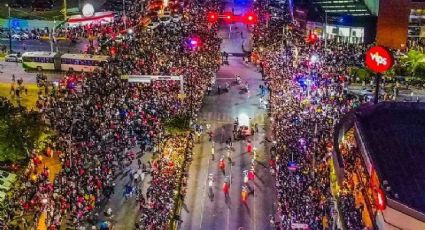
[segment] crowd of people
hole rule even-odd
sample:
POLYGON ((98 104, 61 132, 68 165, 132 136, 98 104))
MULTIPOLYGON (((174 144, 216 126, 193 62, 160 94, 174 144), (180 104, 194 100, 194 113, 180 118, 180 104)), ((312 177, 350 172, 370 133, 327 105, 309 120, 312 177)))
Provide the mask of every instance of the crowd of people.
MULTIPOLYGON (((221 63, 220 48, 221 39, 217 35, 217 25, 208 25, 204 18, 208 11, 221 11, 221 4, 215 1, 201 3, 191 2, 184 11, 182 20, 147 31, 139 25, 142 16, 139 11, 143 1, 135 1, 133 6, 128 9, 126 21, 119 19, 111 24, 77 28, 66 32, 70 38, 98 38, 97 44, 90 43, 89 53, 110 55, 111 59, 100 69, 92 73, 68 73, 62 86, 40 95, 36 106, 42 113, 45 120, 58 134, 51 147, 61 160, 63 170, 50 182, 48 168, 26 180, 21 192, 15 194, 10 206, 20 215, 27 213, 47 213, 46 224, 51 229, 59 229, 65 219, 71 219, 72 226, 83 226, 97 217, 92 211, 110 197, 115 185, 114 180, 136 158, 130 151, 138 145, 142 152, 153 150, 158 153, 148 168, 152 179, 145 195, 139 194, 140 218, 135 227, 139 229, 166 229, 174 213, 176 202, 184 193, 187 175, 187 163, 194 140, 190 134, 170 136, 164 133, 164 122, 174 117, 195 117, 199 110, 205 93, 211 88, 211 82, 221 63), (184 96, 177 81, 155 81, 145 84, 132 84, 122 79, 122 75, 182 75, 184 79, 184 96), (190 39, 196 39, 203 44, 197 46, 191 46, 190 39), (121 42, 116 41, 117 35, 124 36, 121 42)), ((312 229, 330 229, 330 221, 335 222, 333 211, 336 207, 330 179, 330 164, 333 127, 343 115, 360 104, 368 102, 367 98, 354 97, 347 94, 347 85, 356 80, 349 75, 347 67, 361 64, 366 46, 328 42, 325 50, 322 41, 306 41, 305 32, 292 22, 289 12, 280 19, 262 17, 253 31, 254 48, 251 60, 258 65, 269 92, 269 112, 272 123, 273 143, 270 165, 275 173, 278 195, 277 210, 273 222, 276 229, 290 229, 293 223, 305 223, 312 229)), ((340 194, 341 214, 348 229, 361 229, 365 227, 353 193, 348 192, 340 194)), ((254 3, 258 15, 268 14, 268 1, 259 0, 254 3)), ((32 152, 32 170, 39 162, 38 153, 32 152)))
MULTIPOLYGON (((325 50, 322 41, 308 41, 305 31, 292 22, 288 8, 286 16, 282 19, 270 19, 273 21, 260 23, 254 32, 254 42, 255 46, 253 54, 265 81, 270 91, 270 113, 273 130, 273 140, 277 144, 273 146, 271 153, 276 169, 276 183, 278 194, 276 220, 272 222, 277 229, 290 229, 293 222, 307 225, 309 229, 329 229, 335 221, 333 213, 336 207, 331 188, 330 175, 333 127, 343 115, 358 105, 368 101, 360 97, 355 97, 347 95, 347 86, 352 79, 348 72, 347 67, 361 64, 364 45, 340 44, 329 41, 325 50)), ((355 206, 351 205, 354 199, 353 194, 346 194, 339 200, 343 207, 341 215, 347 217, 344 224, 350 229, 363 229, 365 225, 355 206)), ((256 10, 264 14, 268 10, 266 2, 257 0, 256 10)))
POLYGON ((350 229, 357 229, 362 228, 361 223, 354 221, 364 217, 370 220, 366 223, 371 226, 371 211, 367 208, 376 205, 370 202, 374 199, 369 185, 373 185, 372 184, 367 175, 366 167, 363 162, 361 154, 356 142, 354 135, 354 129, 351 129, 345 134, 344 139, 340 145, 340 150, 344 163, 345 175, 342 187, 341 188, 340 196, 342 209, 346 215, 343 216, 344 220, 349 228, 350 229))
POLYGON ((191 150, 193 146, 193 140, 189 134, 180 134, 165 139, 160 146, 160 154, 157 159, 154 160, 151 167, 151 175, 152 179, 150 185, 147 190, 146 197, 140 196, 140 203, 141 217, 136 226, 139 229, 166 229, 169 227, 171 218, 175 218, 174 213, 176 203, 184 194, 184 187, 186 186, 188 165, 191 159, 191 150), (183 183, 181 187, 177 186, 181 183, 183 183), (174 191, 179 190, 180 189, 176 195, 174 191))
MULTIPOLYGON (((183 175, 181 181, 185 181, 187 167, 182 158, 191 148, 191 136, 165 137, 164 122, 175 117, 195 117, 200 107, 205 92, 220 64, 220 40, 217 36, 217 26, 209 27, 202 17, 208 10, 217 9, 221 6, 214 1, 205 3, 192 3, 185 9, 183 19, 149 31, 139 25, 140 13, 136 10, 127 12, 127 21, 118 20, 108 25, 92 26, 90 30, 81 33, 92 33, 103 39, 107 37, 113 40, 94 47, 93 51, 110 55, 111 59, 100 69, 92 73, 68 73, 62 85, 40 95, 36 106, 42 113, 45 120, 58 134, 51 147, 59 157, 63 168, 53 182, 47 179, 48 169, 28 182, 23 192, 17 195, 13 207, 16 213, 47 213, 46 224, 50 229, 59 229, 67 219, 70 225, 83 228, 87 223, 96 219, 93 210, 108 199, 115 186, 114 180, 135 158, 134 154, 129 154, 136 146, 140 146, 141 151, 153 150, 164 141, 168 143, 151 166, 152 182, 144 199, 140 199, 140 219, 136 227, 140 229, 163 229, 173 215, 175 195, 172 191, 180 182, 175 175, 183 175), (141 83, 133 84, 121 78, 125 74, 156 75, 182 75, 184 80, 183 96, 178 81, 155 81, 145 84, 141 83), (110 35, 124 28, 132 28, 133 33, 125 33, 124 41, 116 42, 110 35), (195 37, 203 44, 193 48, 188 41, 195 37)), ((33 153, 34 162, 38 162, 38 155, 43 153, 33 153)), ((35 219, 40 215, 34 215, 35 219)))

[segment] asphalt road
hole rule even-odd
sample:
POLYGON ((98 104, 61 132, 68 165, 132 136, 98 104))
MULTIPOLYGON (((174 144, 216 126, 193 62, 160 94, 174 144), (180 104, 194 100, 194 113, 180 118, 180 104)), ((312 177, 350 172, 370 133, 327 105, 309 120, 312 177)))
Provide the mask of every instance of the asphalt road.
POLYGON ((207 98, 199 119, 210 124, 214 134, 214 141, 215 157, 212 161, 211 152, 212 144, 208 140, 208 136, 204 134, 201 142, 195 146, 193 162, 190 168, 188 190, 181 216, 183 221, 180 229, 215 229, 232 230, 240 228, 264 230, 272 229, 269 222, 269 215, 274 213, 273 203, 276 199, 276 194, 274 186, 274 177, 269 173, 268 162, 269 158, 268 149, 264 142, 267 129, 267 115, 265 110, 259 107, 258 85, 262 83, 260 75, 253 66, 245 64, 241 57, 230 57, 228 66, 222 66, 217 75, 217 84, 224 85, 224 81, 228 83, 235 73, 239 73, 243 81, 248 81, 251 90, 247 93, 242 93, 239 85, 233 85, 228 93, 217 95, 216 92, 207 98), (226 159, 224 174, 219 167, 219 159, 222 155, 227 156, 223 141, 232 135, 233 121, 237 116, 240 123, 249 123, 249 118, 260 127, 259 132, 249 138, 259 154, 255 168, 256 176, 254 180, 249 182, 251 191, 245 204, 241 199, 243 180, 243 171, 251 168, 252 153, 247 153, 247 140, 234 142, 231 154, 232 166, 226 159), (229 176, 231 180, 229 196, 227 199, 222 189, 225 176, 229 176), (208 193, 208 174, 213 174, 214 182, 212 195, 208 193), (222 138, 222 129, 225 129, 224 138, 222 138))
MULTIPOLYGON (((267 123, 267 110, 260 108, 259 85, 262 84, 261 76, 251 64, 245 64, 241 57, 229 57, 229 65, 222 66, 217 74, 216 85, 211 95, 206 97, 198 122, 210 124, 214 135, 214 161, 211 155, 212 144, 208 139, 207 135, 203 134, 200 142, 194 147, 194 155, 189 174, 188 188, 181 214, 181 220, 180 229, 186 230, 195 229, 205 229, 236 230, 242 227, 246 230, 264 230, 271 229, 269 215, 274 213, 274 203, 276 196, 274 177, 269 173, 268 162, 269 158, 267 142, 263 142, 268 132, 267 123), (243 171, 251 168, 252 153, 247 152, 247 140, 234 141, 231 153, 232 164, 228 163, 224 140, 232 135, 233 121, 238 116, 240 124, 252 122, 259 125, 259 132, 248 138, 259 154, 255 168, 255 180, 248 182, 250 190, 246 203, 242 201, 241 196, 243 181, 243 171), (240 90, 241 86, 233 84, 228 92, 217 95, 217 85, 223 86, 227 82, 234 81, 235 74, 240 74, 243 83, 247 80, 250 90, 247 94, 240 90), (232 180, 227 198, 222 189, 226 175, 232 180), (225 166, 224 173, 219 167, 219 160, 222 155, 225 160, 225 166), (211 191, 208 183, 209 174, 215 179, 211 191)), ((240 38, 240 31, 245 38, 250 36, 245 26, 237 26, 239 35, 229 35, 229 27, 224 25, 219 33, 224 39, 221 49, 229 53, 241 53, 242 43, 247 41, 240 38)), ((247 10, 235 7, 235 13, 247 10)), ((226 8, 232 8, 232 4, 228 3, 226 8)))
MULTIPOLYGON (((24 83, 35 83, 36 79, 37 71, 26 72, 23 67, 21 63, 0 61, 0 82, 12 82, 12 75, 15 75, 16 79, 22 78, 24 81, 24 83)), ((46 73, 48 72, 42 74, 46 75, 49 81, 58 81, 64 76, 65 72, 55 72, 57 73, 51 72, 46 73)))
MULTIPOLYGON (((16 40, 12 40, 12 50, 15 52, 21 52, 21 53, 29 51, 51 51, 51 46, 49 41, 41 40, 24 40, 20 41, 16 40)), ((71 42, 67 40, 59 40, 54 46, 54 51, 58 50, 64 53, 70 52, 71 53, 80 53, 85 50, 86 50, 87 46, 87 41, 81 40, 75 44, 71 44, 71 42)), ((6 45, 9 50, 9 40, 4 38, 0 39, 0 46, 6 45)))

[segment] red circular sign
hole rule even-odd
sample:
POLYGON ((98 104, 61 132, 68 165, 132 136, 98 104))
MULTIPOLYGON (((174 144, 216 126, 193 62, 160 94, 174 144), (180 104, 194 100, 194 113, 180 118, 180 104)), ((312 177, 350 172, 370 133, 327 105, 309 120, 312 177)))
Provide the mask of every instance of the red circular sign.
POLYGON ((365 63, 368 68, 374 72, 378 73, 382 73, 388 70, 392 67, 393 63, 393 57, 389 50, 388 51, 385 47, 379 46, 373 46, 366 52, 365 63))

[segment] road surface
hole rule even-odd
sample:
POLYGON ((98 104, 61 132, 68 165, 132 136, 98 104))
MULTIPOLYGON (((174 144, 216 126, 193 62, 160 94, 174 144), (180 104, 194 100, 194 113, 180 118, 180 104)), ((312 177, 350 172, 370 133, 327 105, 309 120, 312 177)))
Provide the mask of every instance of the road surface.
MULTIPOLYGON (((24 40, 20 41, 16 40, 12 40, 12 50, 15 52, 22 52, 20 53, 31 51, 50 51, 51 49, 50 42, 43 40, 36 40, 30 39, 28 40, 24 40)), ((57 49, 61 52, 65 53, 69 52, 72 53, 81 53, 87 49, 88 42, 84 40, 79 40, 77 43, 71 44, 69 40, 59 40, 54 46, 55 53, 57 49)), ((9 51, 9 40, 6 38, 2 38, 0 41, 0 46, 5 45, 9 51)))
MULTIPOLYGON (((234 56, 229 58, 229 65, 223 65, 217 74, 216 85, 212 93, 206 99, 197 122, 209 123, 214 134, 214 143, 215 155, 213 160, 211 156, 212 143, 208 140, 208 136, 204 134, 201 141, 194 147, 194 155, 189 174, 188 188, 181 214, 182 222, 179 228, 184 230, 205 229, 235 230, 241 227, 247 230, 264 230, 271 229, 269 215, 274 213, 274 203, 276 196, 274 177, 269 173, 268 162, 269 158, 268 149, 264 141, 267 131, 267 111, 260 107, 259 85, 263 84, 261 76, 251 64, 246 64, 241 57, 234 56), (228 163, 224 140, 232 136, 233 122, 237 116, 240 124, 247 123, 259 123, 259 132, 249 138, 259 154, 255 168, 256 177, 253 181, 249 181, 250 192, 246 204, 241 199, 243 180, 243 171, 251 168, 252 153, 247 153, 247 140, 234 141, 231 153, 232 164, 228 163), (241 85, 233 84, 229 92, 217 95, 217 85, 223 86, 227 82, 233 81, 235 74, 239 74, 243 82, 247 81, 250 89, 247 94, 240 90, 241 85), (232 178, 228 198, 223 191, 222 188, 226 176, 232 178), (219 159, 223 154, 225 158, 225 168, 224 173, 219 167, 219 159), (211 191, 208 184, 208 176, 213 175, 214 181, 211 191)), ((223 41, 222 50, 231 53, 241 53, 239 48, 244 40, 237 36, 231 36, 223 41)), ((238 29, 242 31, 244 36, 250 36, 246 28, 238 25, 238 29)), ((229 28, 223 27, 220 33, 225 35, 229 28)), ((235 13, 241 10, 235 7, 235 13)))

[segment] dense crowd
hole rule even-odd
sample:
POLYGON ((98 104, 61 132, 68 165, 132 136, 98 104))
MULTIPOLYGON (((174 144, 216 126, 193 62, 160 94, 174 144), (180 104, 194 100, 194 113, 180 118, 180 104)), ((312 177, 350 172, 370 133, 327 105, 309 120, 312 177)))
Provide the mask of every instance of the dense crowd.
MULTIPOLYGON (((40 94, 37 106, 46 120, 59 134, 52 147, 61 160, 63 169, 53 182, 49 181, 49 168, 25 182, 23 192, 16 194, 11 205, 17 212, 47 212, 47 225, 52 229, 59 229, 64 219, 71 217, 73 227, 93 218, 93 210, 110 197, 115 186, 114 179, 136 158, 130 151, 138 145, 142 152, 159 148, 157 156, 148 167, 152 179, 145 195, 139 195, 140 207, 140 219, 136 225, 137 229, 166 229, 175 207, 176 198, 173 191, 177 189, 181 178, 185 182, 187 167, 184 162, 193 144, 191 135, 166 136, 163 125, 166 120, 173 117, 196 116, 205 93, 212 81, 221 61, 219 52, 220 40, 217 36, 217 27, 207 25, 202 18, 210 10, 220 11, 220 5, 215 2, 192 3, 185 9, 183 19, 147 32, 139 26, 141 16, 137 10, 142 1, 136 1, 134 7, 129 9, 126 21, 118 20, 111 24, 73 29, 67 33, 70 38, 97 37, 98 43, 90 45, 89 53, 112 55, 112 59, 96 72, 83 74, 69 73, 61 86, 45 94, 40 94), (146 84, 131 84, 122 79, 122 75, 184 75, 184 98, 178 81, 156 81, 146 84), (202 46, 192 47, 188 41, 196 37, 202 42, 202 46), (125 38, 120 42, 114 40, 120 34, 125 38), (128 33, 127 28, 131 28, 134 33, 128 33)), ((325 50, 321 41, 310 43, 305 40, 305 33, 292 23, 288 14, 279 19, 261 18, 258 26, 254 28, 254 47, 252 61, 257 63, 270 93, 269 101, 274 143, 271 152, 272 158, 270 166, 274 167, 278 194, 277 211, 273 223, 277 229, 290 229, 292 223, 305 223, 312 229, 329 229, 335 204, 330 178, 330 163, 333 127, 343 115, 368 99, 349 96, 346 92, 347 85, 354 81, 347 71, 347 66, 360 65, 365 47, 361 45, 340 44, 329 41, 325 50)), ((365 227, 361 217, 361 210, 356 207, 353 192, 340 193, 341 214, 348 229, 361 229, 365 227)), ((258 0, 255 4, 258 15, 266 15, 268 10, 266 1, 258 0)), ((40 163, 36 153, 32 153, 33 165, 40 163)), ((180 188, 179 196, 184 196, 184 188, 180 188)))
MULTIPOLYGON (((85 222, 94 220, 93 210, 110 197, 115 185, 114 180, 135 158, 132 149, 139 145, 142 152, 156 148, 165 138, 163 125, 166 120, 175 117, 195 116, 203 99, 204 92, 214 77, 214 73, 218 70, 220 58, 219 53, 220 40, 217 36, 216 27, 210 28, 199 18, 212 8, 216 9, 220 6, 213 2, 203 4, 193 3, 185 10, 183 20, 160 26, 152 31, 148 31, 138 25, 139 11, 128 11, 126 24, 119 20, 113 24, 94 27, 81 33, 92 33, 104 39, 126 27, 132 27, 133 33, 125 33, 125 39, 121 42, 113 41, 101 44, 95 52, 111 55, 109 62, 93 73, 68 73, 62 84, 45 94, 40 94, 37 106, 44 118, 57 132, 58 136, 51 148, 57 150, 63 168, 52 183, 47 179, 48 168, 34 180, 28 181, 25 192, 17 196, 14 208, 19 212, 47 212, 46 224, 51 229, 59 229, 65 219, 71 219, 71 226, 83 226, 85 222), (140 83, 132 84, 121 78, 124 74, 157 75, 182 75, 184 79, 184 95, 181 94, 179 81, 155 81, 145 84, 140 83), (190 47, 187 41, 195 36, 202 42, 202 46, 190 47)), ((140 222, 136 225, 141 229, 164 229, 172 215, 174 204, 173 188, 177 188, 178 181, 175 174, 183 175, 183 182, 186 175, 182 158, 191 147, 190 134, 167 139, 168 147, 172 150, 162 150, 150 167, 152 181, 145 198, 141 199, 140 222)), ((34 162, 37 162, 37 154, 33 153, 34 162)))
POLYGON ((160 156, 152 162, 151 173, 152 178, 151 183, 147 190, 146 197, 140 196, 140 203, 141 217, 136 226, 141 229, 167 229, 170 223, 169 222, 170 218, 175 218, 173 213, 176 203, 184 194, 184 188, 178 191, 178 196, 173 192, 178 189, 180 177, 183 176, 183 187, 185 185, 187 178, 187 161, 190 161, 190 152, 193 146, 193 139, 184 134, 171 137, 164 141, 160 147, 160 156))
MULTIPOLYGON (((332 213, 336 208, 330 180, 330 160, 331 156, 333 128, 343 114, 367 100, 363 98, 351 97, 347 94, 347 85, 352 81, 346 67, 360 65, 365 47, 361 45, 340 44, 329 41, 325 51, 323 41, 307 41, 305 32, 291 22, 289 12, 284 19, 273 19, 269 22, 261 23, 254 33, 255 48, 253 54, 259 66, 270 92, 270 110, 275 144, 272 149, 271 153, 276 162, 276 183, 278 194, 277 212, 273 223, 277 229, 290 229, 293 223, 300 223, 308 225, 310 229, 329 229, 333 217, 332 213)), ((353 205, 354 196, 348 192, 339 200, 343 207, 341 216, 346 216, 346 224, 349 229, 362 229, 364 225, 361 216, 353 205)), ((258 0, 257 11, 267 11, 267 3, 258 0)))
POLYGON ((345 176, 340 195, 342 209, 345 214, 343 218, 349 229, 359 229, 363 227, 357 222, 355 220, 362 218, 363 212, 365 211, 364 217, 370 215, 371 211, 367 209, 363 202, 374 200, 368 187, 368 185, 372 185, 368 178, 366 168, 362 161, 362 157, 354 136, 354 130, 350 129, 345 135, 343 141, 340 146, 340 150, 344 161, 345 171, 345 176), (355 197, 362 193, 367 195, 363 196, 364 201, 356 201, 355 197))

